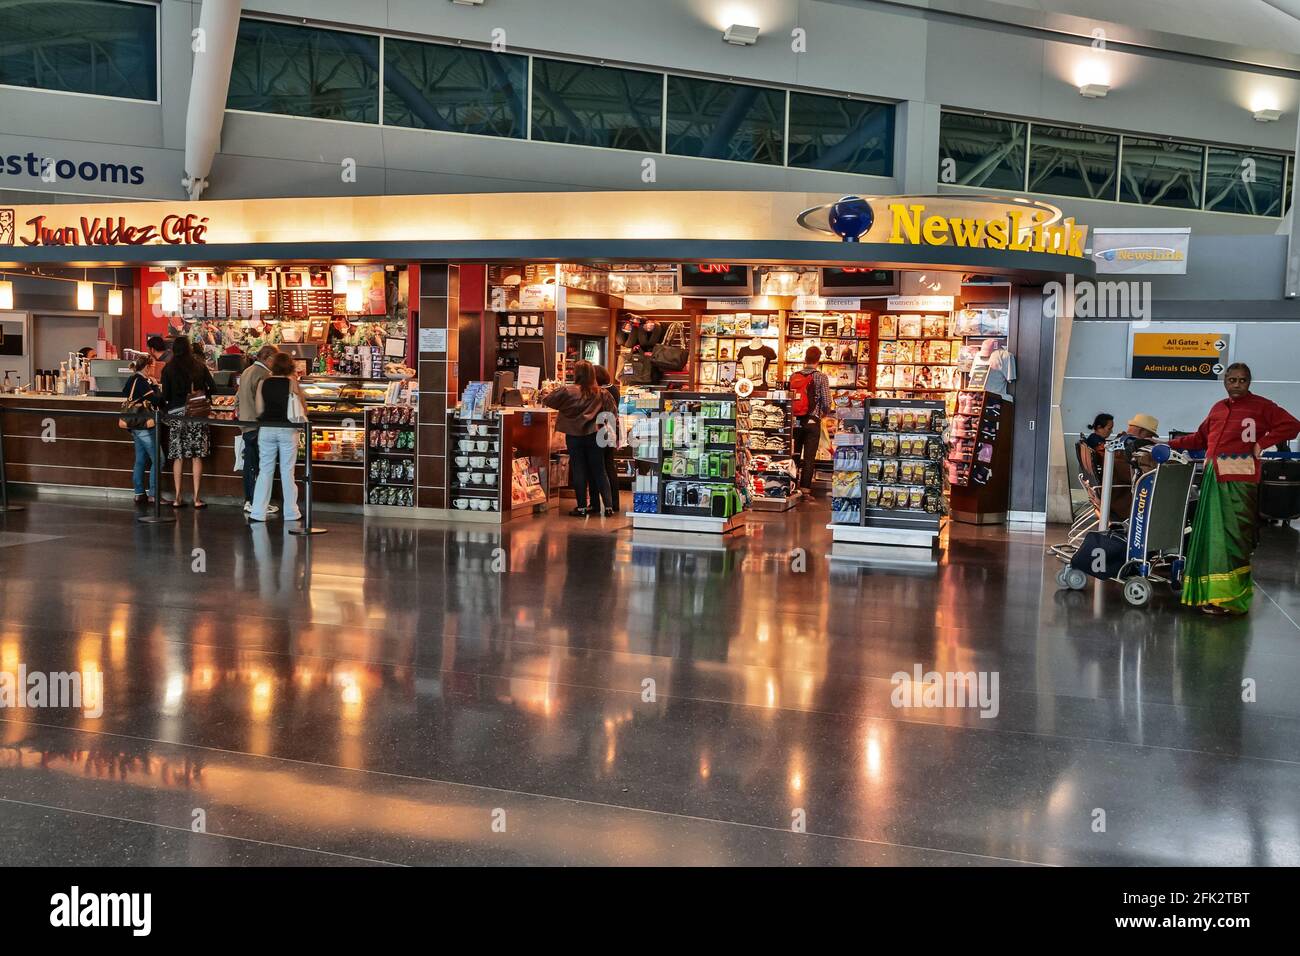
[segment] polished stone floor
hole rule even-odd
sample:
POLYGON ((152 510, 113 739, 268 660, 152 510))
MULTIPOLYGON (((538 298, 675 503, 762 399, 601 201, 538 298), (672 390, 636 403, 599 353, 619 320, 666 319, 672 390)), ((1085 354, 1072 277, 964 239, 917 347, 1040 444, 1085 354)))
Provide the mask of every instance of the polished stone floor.
POLYGON ((755 516, 748 537, 710 549, 635 539, 625 522, 546 517, 498 528, 317 514, 326 536, 288 537, 278 523, 249 528, 233 508, 183 512, 177 525, 137 525, 129 504, 45 499, 0 518, 0 672, 103 671, 102 700, 89 685, 81 706, 0 709, 0 841, 8 864, 1300 864, 1300 542, 1291 528, 1268 529, 1257 563, 1259 596, 1249 619, 1220 621, 1185 612, 1160 592, 1149 609, 1129 609, 1113 584, 1058 594, 1042 533, 1001 529, 956 529, 936 565, 862 563, 830 556, 825 512, 810 504, 791 514, 755 516), (895 707, 892 674, 921 671, 997 673, 997 716, 969 706, 895 707))

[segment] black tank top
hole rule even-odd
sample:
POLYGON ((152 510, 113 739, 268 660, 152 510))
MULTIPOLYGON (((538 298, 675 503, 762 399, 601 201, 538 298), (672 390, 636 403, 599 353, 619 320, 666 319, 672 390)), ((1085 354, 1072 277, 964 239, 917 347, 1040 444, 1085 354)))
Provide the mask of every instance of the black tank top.
POLYGON ((288 377, 271 376, 264 379, 261 385, 264 411, 258 416, 259 420, 274 422, 286 422, 288 417, 288 400, 291 382, 288 377))

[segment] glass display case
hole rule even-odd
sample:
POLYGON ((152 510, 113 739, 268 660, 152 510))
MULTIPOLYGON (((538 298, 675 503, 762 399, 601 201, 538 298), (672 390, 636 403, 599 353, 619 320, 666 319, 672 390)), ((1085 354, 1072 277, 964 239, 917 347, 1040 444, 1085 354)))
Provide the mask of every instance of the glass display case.
POLYGON ((387 381, 335 376, 315 376, 301 380, 301 385, 307 400, 307 412, 312 424, 312 462, 363 466, 365 457, 365 413, 368 408, 384 405, 389 385, 387 381))

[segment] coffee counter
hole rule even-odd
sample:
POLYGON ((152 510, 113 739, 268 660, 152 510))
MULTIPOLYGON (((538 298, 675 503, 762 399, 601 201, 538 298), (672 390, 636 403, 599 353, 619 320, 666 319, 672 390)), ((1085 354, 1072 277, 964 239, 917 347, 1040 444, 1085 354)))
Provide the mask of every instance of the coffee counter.
MULTIPOLYGON (((0 430, 8 482, 50 490, 59 489, 131 493, 134 447, 131 435, 118 427, 117 414, 123 399, 113 397, 0 394, 0 430), (66 414, 80 411, 99 413, 95 415, 66 414)), ((243 474, 234 469, 234 442, 239 428, 215 419, 211 423, 212 455, 204 461, 203 496, 243 499, 243 474)), ((314 502, 362 506, 364 496, 362 465, 313 461, 314 502)), ((165 494, 171 489, 170 462, 162 461, 161 487, 165 494)), ((326 427, 336 424, 338 416, 321 416, 320 423, 326 427)), ((188 497, 190 484, 186 465, 185 489, 188 497)))

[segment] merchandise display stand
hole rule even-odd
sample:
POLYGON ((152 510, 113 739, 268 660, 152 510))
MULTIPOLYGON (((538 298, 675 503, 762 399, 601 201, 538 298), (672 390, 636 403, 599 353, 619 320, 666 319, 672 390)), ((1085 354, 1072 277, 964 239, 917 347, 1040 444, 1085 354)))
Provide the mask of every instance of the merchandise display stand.
POLYGON ((863 407, 843 411, 838 434, 832 490, 832 521, 829 526, 835 543, 934 548, 944 524, 943 477, 946 450, 942 436, 946 423, 944 400, 869 399, 863 407))
POLYGON ((739 443, 737 425, 738 400, 732 394, 716 392, 672 392, 659 395, 657 493, 651 497, 644 493, 634 494, 634 509, 629 515, 634 530, 721 535, 730 534, 744 528, 744 506, 736 487, 738 479, 745 480, 745 449, 739 443))
POLYGON ((956 521, 972 524, 997 524, 1006 522, 1008 509, 1014 415, 1014 403, 1000 394, 971 389, 962 391, 958 398, 958 412, 953 420, 952 439, 947 458, 952 517, 956 521))
POLYGON ((447 455, 449 504, 458 511, 487 520, 500 520, 503 463, 501 418, 490 413, 482 417, 462 417, 458 412, 448 412, 447 455))
POLYGON ((739 401, 738 428, 741 443, 748 453, 748 471, 752 493, 751 505, 754 511, 785 512, 796 506, 801 493, 797 486, 798 472, 793 453, 793 425, 789 398, 765 397, 739 401))
POLYGON ((407 515, 415 506, 415 487, 417 456, 417 411, 413 405, 386 405, 365 409, 365 431, 364 466, 365 476, 365 514, 407 515))

